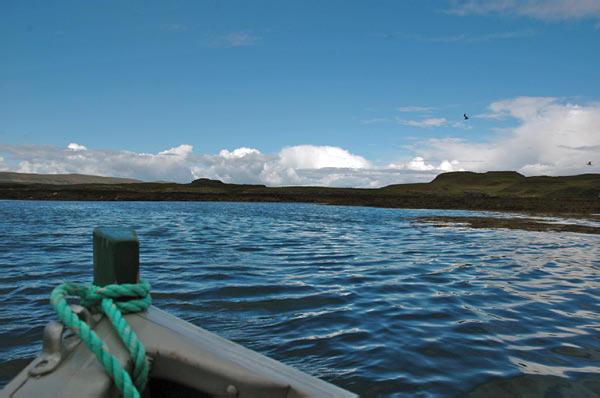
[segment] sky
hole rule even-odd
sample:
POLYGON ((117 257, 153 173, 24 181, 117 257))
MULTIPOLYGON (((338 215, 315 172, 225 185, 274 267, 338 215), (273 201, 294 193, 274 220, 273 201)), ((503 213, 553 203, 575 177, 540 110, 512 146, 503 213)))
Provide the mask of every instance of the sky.
POLYGON ((600 0, 545 0, 217 1, 104 1, 100 2, 3 0, 0 4, 0 171, 35 173, 73 173, 188 183, 199 177, 272 186, 309 185, 340 187, 379 187, 391 184, 431 181, 438 173, 453 171, 515 170, 525 175, 569 175, 600 172, 600 0))

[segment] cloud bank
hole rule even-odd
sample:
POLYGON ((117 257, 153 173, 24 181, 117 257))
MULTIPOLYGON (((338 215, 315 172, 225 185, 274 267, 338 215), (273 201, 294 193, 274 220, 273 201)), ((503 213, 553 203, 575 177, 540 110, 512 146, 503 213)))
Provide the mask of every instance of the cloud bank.
MULTIPOLYGON (((153 154, 127 151, 90 149, 83 145, 73 142, 64 147, 31 144, 25 145, 0 144, 0 170, 30 173, 73 173, 132 178, 148 181, 171 181, 187 183, 196 178, 210 178, 232 183, 264 184, 270 186, 305 185, 339 187, 379 187, 391 184, 431 181, 440 172, 467 170, 482 172, 492 170, 515 170, 526 175, 570 175, 600 171, 600 102, 582 105, 565 102, 561 99, 545 97, 519 97, 495 102, 489 105, 488 112, 481 116, 493 120, 513 121, 515 125, 509 128, 497 129, 495 135, 486 141, 473 142, 450 136, 455 127, 445 122, 444 138, 434 138, 420 141, 412 146, 413 156, 405 156, 385 165, 376 165, 363 157, 338 146, 301 145, 284 147, 278 153, 264 154, 259 149, 243 147, 232 150, 223 149, 217 154, 194 154, 192 145, 184 144, 153 154)), ((438 124, 438 120, 427 120, 421 127, 438 124)))
POLYGON ((207 178, 218 179, 226 182, 262 184, 273 186, 287 186, 294 185, 340 187, 378 187, 398 183, 420 181, 430 181, 440 171, 434 167, 424 169, 401 165, 386 167, 375 167, 369 161, 342 148, 330 146, 299 145, 284 148, 277 154, 264 154, 255 149, 240 148, 230 152, 224 149, 217 155, 203 155, 198 158, 200 165, 193 167, 192 172, 195 178, 207 178))
POLYGON ((303 145, 286 147, 276 154, 265 154, 256 149, 243 147, 230 151, 225 149, 216 154, 193 155, 193 146, 185 144, 154 154, 109 150, 93 150, 76 143, 70 143, 66 148, 44 145, 10 145, 0 144, 0 153, 6 155, 6 161, 0 156, 0 171, 55 174, 72 173, 132 178, 148 181, 170 181, 187 183, 197 178, 217 179, 230 183, 262 184, 274 186, 304 185, 338 187, 378 187, 397 183, 421 181, 429 181, 444 169, 433 165, 426 165, 421 158, 402 164, 393 164, 388 167, 376 167, 363 157, 355 155, 340 147, 303 145))
POLYGON ((489 107, 490 113, 485 117, 503 119, 513 119, 518 123, 515 127, 499 130, 494 139, 481 143, 474 143, 452 138, 432 139, 422 142, 416 150, 426 158, 454 159, 465 169, 476 171, 499 170, 515 170, 527 175, 569 175, 599 171, 597 167, 591 167, 586 164, 591 160, 593 165, 600 163, 600 103, 593 103, 586 106, 568 103, 562 103, 559 99, 543 97, 521 97, 494 102, 489 107))
POLYGON ((450 12, 458 15, 479 14, 499 13, 512 14, 527 16, 542 20, 552 21, 590 17, 600 17, 600 3, 596 0, 491 0, 469 0, 467 1, 461 1, 457 6, 450 10, 450 12))
POLYGON ((181 145, 155 154, 139 153, 128 151, 106 150, 98 150, 88 149, 84 146, 76 143, 71 143, 66 147, 30 144, 24 145, 12 145, 0 144, 0 153, 6 154, 6 160, 0 163, 0 170, 26 173, 57 174, 71 173, 140 179, 146 181, 189 181, 192 177, 190 169, 193 165, 192 146, 188 145, 181 145), (11 159, 11 164, 5 161, 11 159))

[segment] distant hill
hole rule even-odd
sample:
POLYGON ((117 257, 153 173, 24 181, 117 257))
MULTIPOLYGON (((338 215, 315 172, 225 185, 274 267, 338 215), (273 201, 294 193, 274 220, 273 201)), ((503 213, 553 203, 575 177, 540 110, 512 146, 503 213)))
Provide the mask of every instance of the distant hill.
POLYGON ((233 184, 202 178, 187 184, 146 182, 128 179, 78 175, 48 175, 0 173, 0 199, 27 200, 122 201, 203 201, 316 203, 321 204, 399 208, 485 210, 550 214, 576 214, 588 216, 600 214, 600 174, 589 174, 555 177, 544 176, 526 177, 514 171, 496 171, 487 173, 455 172, 441 174, 429 183, 398 184, 376 189, 368 189, 316 187, 267 187, 263 185, 233 184))
POLYGON ((235 184, 225 183, 219 180, 214 180, 206 178, 200 178, 192 181, 191 185, 195 187, 215 188, 234 189, 262 188, 266 188, 266 186, 261 184, 235 184))
POLYGON ((514 171, 490 171, 485 173, 465 172, 452 172, 440 174, 430 183, 401 184, 387 186, 380 190, 395 194, 422 194, 450 196, 493 197, 542 198, 553 199, 598 199, 600 192, 600 174, 584 174, 572 176, 560 176, 556 177, 544 176, 538 176, 526 177, 514 171))
POLYGON ((141 183, 142 181, 134 179, 96 176, 77 174, 34 174, 26 173, 4 172, 0 172, 0 183, 43 184, 65 185, 78 184, 116 184, 141 183))
POLYGON ((450 172, 439 174, 431 183, 435 185, 440 184, 465 185, 495 185, 501 183, 511 183, 520 182, 527 177, 515 171, 489 171, 485 173, 480 173, 466 171, 462 172, 450 172))

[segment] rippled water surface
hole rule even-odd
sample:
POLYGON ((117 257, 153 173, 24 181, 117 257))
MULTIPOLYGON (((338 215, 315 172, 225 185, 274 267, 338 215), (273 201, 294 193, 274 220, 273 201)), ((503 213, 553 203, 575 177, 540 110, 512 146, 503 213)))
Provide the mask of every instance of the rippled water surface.
POLYGON ((209 203, 101 203, 0 201, 0 385, 4 385, 40 351, 42 327, 55 317, 48 303, 51 289, 63 281, 88 282, 92 277, 92 229, 97 226, 133 226, 139 235, 142 276, 151 282, 154 305, 204 328, 366 397, 393 396, 444 397, 463 396, 595 396, 600 393, 600 240, 597 235, 435 227, 413 222, 416 216, 479 214, 453 211, 398 210, 289 204, 209 203))

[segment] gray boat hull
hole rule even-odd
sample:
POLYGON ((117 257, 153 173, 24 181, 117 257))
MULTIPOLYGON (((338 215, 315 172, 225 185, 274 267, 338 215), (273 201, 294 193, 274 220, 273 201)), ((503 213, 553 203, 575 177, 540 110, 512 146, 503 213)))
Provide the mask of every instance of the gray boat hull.
MULTIPOLYGON (((354 394, 227 340, 151 306, 144 312, 125 315, 126 320, 144 345, 151 362, 151 380, 161 380, 176 384, 192 395, 222 397, 341 397, 357 397, 354 394)), ((52 350, 45 341, 45 353, 37 358, 4 388, 1 395, 7 397, 116 397, 121 396, 113 381, 88 348, 74 336, 66 339, 62 336, 60 341, 53 343, 60 345, 60 361, 54 370, 42 375, 34 375, 46 365, 47 352, 52 350)), ((101 339, 106 342, 112 354, 117 357, 126 370, 131 371, 132 363, 128 353, 116 334, 107 318, 94 315, 96 322, 94 329, 101 339)), ((155 396, 151 387, 142 396, 155 396)))

